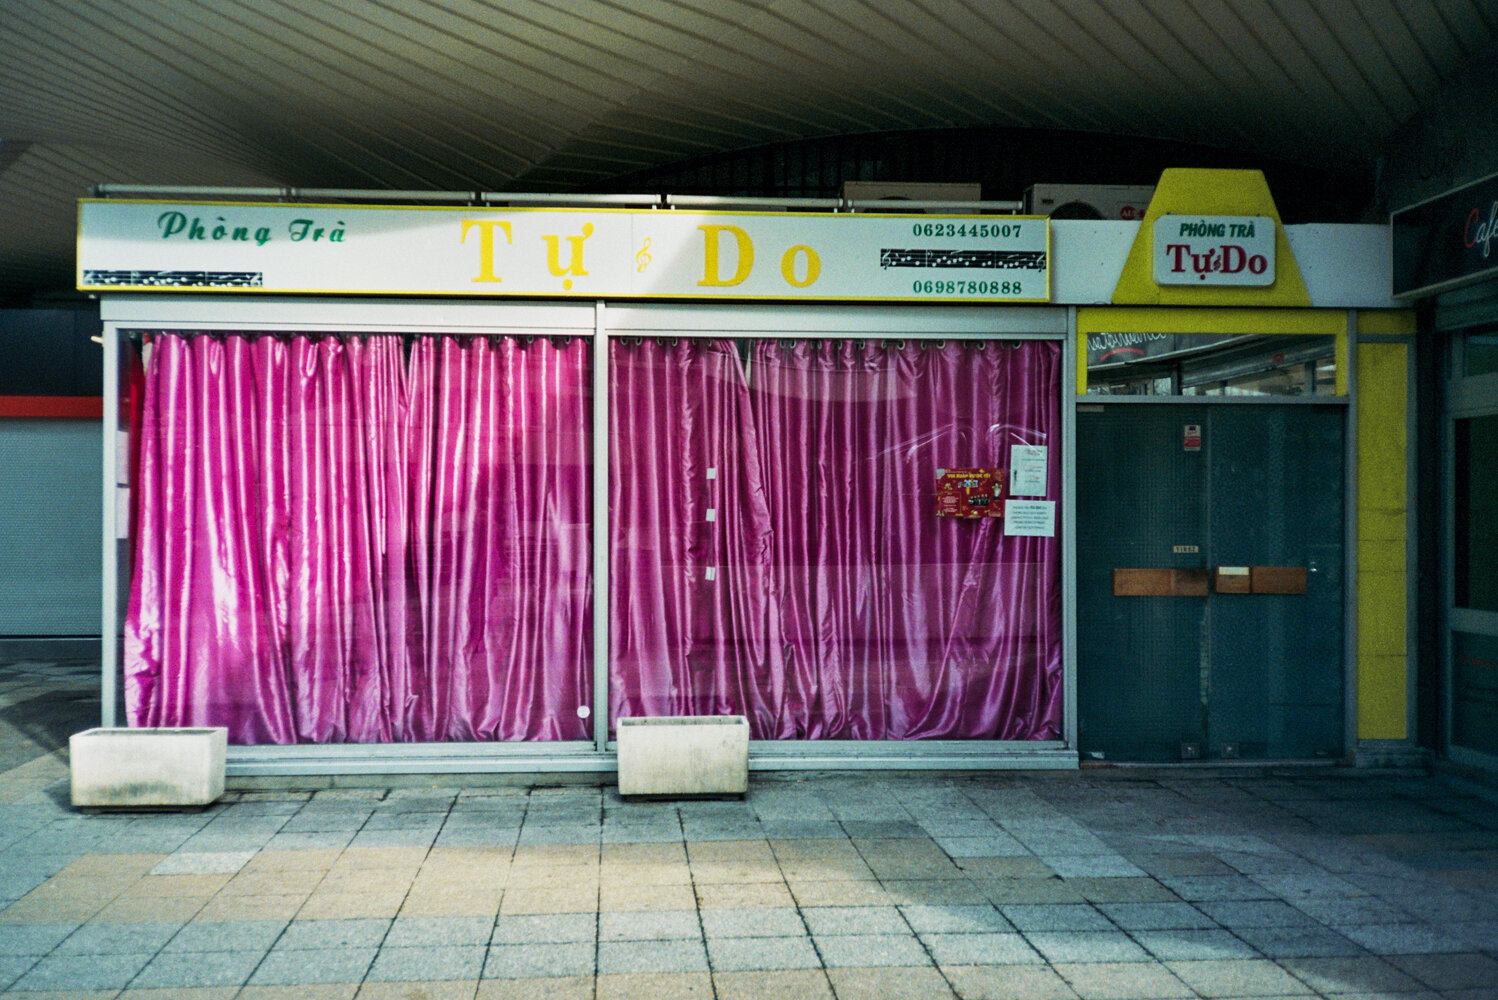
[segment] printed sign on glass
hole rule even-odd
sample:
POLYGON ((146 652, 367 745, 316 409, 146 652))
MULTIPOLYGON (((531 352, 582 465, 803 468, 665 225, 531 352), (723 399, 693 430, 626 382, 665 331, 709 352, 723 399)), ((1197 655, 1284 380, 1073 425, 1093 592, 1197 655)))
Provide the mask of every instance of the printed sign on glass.
POLYGON ((963 468, 939 470, 936 488, 936 516, 941 517, 973 518, 986 517, 1002 517, 1006 469, 963 468))

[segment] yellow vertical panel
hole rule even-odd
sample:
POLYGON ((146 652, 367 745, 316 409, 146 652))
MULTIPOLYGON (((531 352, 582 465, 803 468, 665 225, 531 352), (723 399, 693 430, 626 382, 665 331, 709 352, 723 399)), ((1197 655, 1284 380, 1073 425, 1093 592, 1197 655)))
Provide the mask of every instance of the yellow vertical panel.
POLYGON ((1357 330, 1360 335, 1389 335, 1412 336, 1416 333, 1417 321, 1416 314, 1412 310, 1390 309, 1388 310, 1360 310, 1357 315, 1357 330))
POLYGON ((1088 385, 1088 376, 1087 359, 1088 355, 1087 334, 1079 330, 1076 338, 1077 350, 1076 366, 1077 370, 1076 374, 1077 380, 1076 395, 1081 396, 1086 394, 1088 385))
MULTIPOLYGON (((1357 734, 1360 739, 1400 740, 1408 738, 1407 560, 1408 449, 1407 432, 1408 396, 1408 348, 1404 343, 1359 342, 1357 356, 1358 415, 1357 438, 1357 672, 1357 734)), ((1382 329, 1386 324, 1377 320, 1365 324, 1360 317, 1359 330, 1382 329)))

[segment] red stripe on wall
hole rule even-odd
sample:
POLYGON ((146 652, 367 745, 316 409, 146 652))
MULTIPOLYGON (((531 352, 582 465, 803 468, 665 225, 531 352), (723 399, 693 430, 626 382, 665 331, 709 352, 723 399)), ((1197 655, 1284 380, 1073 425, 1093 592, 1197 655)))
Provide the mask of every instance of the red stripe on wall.
POLYGON ((95 396, 0 396, 0 418, 15 417, 58 418, 103 418, 103 397, 95 396))

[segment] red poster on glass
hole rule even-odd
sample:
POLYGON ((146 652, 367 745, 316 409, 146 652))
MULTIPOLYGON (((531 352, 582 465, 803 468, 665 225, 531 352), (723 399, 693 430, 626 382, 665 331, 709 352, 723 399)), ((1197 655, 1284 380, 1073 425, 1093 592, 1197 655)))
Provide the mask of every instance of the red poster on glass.
POLYGON ((936 515, 940 517, 974 518, 979 517, 1003 517, 1005 470, 966 468, 939 470, 936 488, 936 515))

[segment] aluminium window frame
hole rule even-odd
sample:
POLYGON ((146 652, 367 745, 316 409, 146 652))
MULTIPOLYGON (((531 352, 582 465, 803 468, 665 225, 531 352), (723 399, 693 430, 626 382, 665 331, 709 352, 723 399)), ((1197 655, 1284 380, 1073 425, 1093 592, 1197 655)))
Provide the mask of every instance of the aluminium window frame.
MULTIPOLYGON (((402 334, 579 336, 592 340, 592 471, 608 470, 608 343, 613 336, 824 339, 1043 339, 1062 343, 1059 396, 1062 491, 1056 507, 1061 559, 1064 719, 1061 739, 1048 741, 752 741, 750 770, 919 770, 1072 769, 1077 767, 1075 697, 1075 416, 1076 308, 1050 305, 836 304, 814 303, 654 303, 564 300, 471 300, 133 294, 103 297, 105 392, 102 642, 102 725, 118 726, 124 616, 129 590, 128 414, 123 409, 130 374, 125 341, 132 331, 168 330, 402 334)), ((605 775, 617 770, 616 743, 608 739, 609 545, 593 544, 593 740, 568 742, 416 743, 229 747, 227 769, 230 776, 269 776, 567 772, 605 775)), ((592 538, 608 539, 608 476, 592 474, 592 538)))

